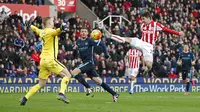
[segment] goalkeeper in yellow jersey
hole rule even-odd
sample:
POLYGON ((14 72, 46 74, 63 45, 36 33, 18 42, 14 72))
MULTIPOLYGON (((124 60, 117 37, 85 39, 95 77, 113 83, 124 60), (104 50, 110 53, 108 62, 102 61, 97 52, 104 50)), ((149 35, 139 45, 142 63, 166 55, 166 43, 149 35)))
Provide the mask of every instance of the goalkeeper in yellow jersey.
POLYGON ((46 83, 49 75, 51 74, 49 73, 54 73, 63 77, 63 78, 61 82, 61 88, 59 93, 57 97, 59 101, 60 100, 66 102, 64 103, 69 103, 70 101, 66 98, 65 93, 66 87, 71 77, 71 75, 67 68, 57 60, 58 50, 58 39, 57 35, 58 35, 64 30, 64 26, 62 25, 61 24, 61 28, 57 28, 56 30, 53 29, 54 25, 53 18, 49 17, 45 17, 43 20, 43 23, 45 28, 43 29, 39 29, 36 27, 32 25, 31 24, 31 29, 39 35, 42 40, 43 45, 42 47, 42 51, 40 57, 41 58, 40 65, 40 69, 38 77, 39 77, 39 83, 32 87, 26 95, 20 99, 20 105, 25 105, 27 101, 30 97, 38 91, 41 87, 45 86, 46 83))

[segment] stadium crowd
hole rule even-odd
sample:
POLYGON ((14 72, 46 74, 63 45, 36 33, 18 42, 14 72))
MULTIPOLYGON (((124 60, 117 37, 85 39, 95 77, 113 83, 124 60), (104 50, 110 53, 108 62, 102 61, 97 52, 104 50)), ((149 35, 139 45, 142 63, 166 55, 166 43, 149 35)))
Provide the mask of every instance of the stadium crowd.
MULTIPOLYGON (((160 33, 159 39, 156 44, 154 55, 154 65, 148 76, 148 77, 152 77, 156 74, 162 77, 167 77, 174 78, 179 77, 180 66, 176 64, 180 52, 182 52, 183 44, 188 44, 191 52, 195 53, 196 65, 192 69, 195 77, 200 77, 200 46, 199 42, 200 36, 200 23, 199 19, 200 15, 200 0, 190 0, 192 1, 184 0, 156 0, 152 1, 144 0, 90 0, 94 5, 89 7, 102 19, 109 15, 122 15, 130 20, 131 22, 120 25, 118 23, 118 19, 115 19, 111 27, 107 26, 106 27, 115 34, 122 36, 141 37, 140 26, 141 22, 141 18, 140 16, 144 10, 150 11, 154 19, 166 26, 177 31, 183 30, 186 34, 185 38, 180 38, 176 36, 164 33, 160 33)), ((18 16, 18 12, 14 12, 16 13, 5 17, 4 21, 1 22, 0 29, 0 53, 0 77, 37 77, 40 59, 39 56, 42 44, 40 39, 30 30, 29 25, 32 24, 40 28, 43 28, 41 17, 32 18, 24 23, 21 16, 18 16)), ((60 12, 58 14, 58 18, 54 18, 55 27, 59 27, 61 22, 66 22, 68 26, 68 30, 60 35, 59 53, 58 58, 70 71, 81 62, 76 47, 76 42, 77 38, 80 38, 80 28, 85 26, 91 29, 91 26, 87 20, 82 19, 77 15, 66 20, 64 13, 60 12)), ((96 69, 102 77, 124 77, 125 66, 124 57, 130 46, 127 44, 120 44, 103 37, 102 39, 106 44, 111 57, 109 60, 106 60, 103 53, 101 53, 101 49, 96 49, 96 69)), ((145 66, 141 64, 139 75, 140 78, 145 67, 145 66)), ((4 2, 13 3, 12 0, 0 0, 4 2)), ((6 13, 1 11, 1 15, 6 13)))
POLYGON ((200 0, 189 0, 191 1, 185 0, 108 0, 106 3, 105 0, 92 0, 91 3, 95 5, 89 7, 102 19, 110 15, 121 15, 125 17, 131 21, 130 23, 123 23, 122 26, 118 24, 119 20, 115 17, 114 22, 111 27, 107 26, 109 30, 113 33, 121 36, 132 37, 141 37, 141 33, 140 29, 141 23, 141 14, 146 10, 150 12, 154 20, 159 22, 169 28, 179 31, 184 31, 186 35, 185 38, 181 38, 174 35, 168 34, 163 32, 159 34, 159 38, 156 43, 154 55, 154 65, 152 70, 149 75, 152 76, 151 73, 159 75, 167 74, 169 78, 170 77, 177 77, 181 76, 180 72, 180 66, 177 65, 176 62, 179 56, 179 53, 182 52, 183 44, 189 45, 190 51, 194 53, 196 60, 196 65, 192 69, 193 73, 195 77, 199 77, 200 73, 199 65, 200 61, 199 57, 200 55, 199 47, 200 47, 199 41, 200 37, 200 23, 199 19, 200 15, 200 0))

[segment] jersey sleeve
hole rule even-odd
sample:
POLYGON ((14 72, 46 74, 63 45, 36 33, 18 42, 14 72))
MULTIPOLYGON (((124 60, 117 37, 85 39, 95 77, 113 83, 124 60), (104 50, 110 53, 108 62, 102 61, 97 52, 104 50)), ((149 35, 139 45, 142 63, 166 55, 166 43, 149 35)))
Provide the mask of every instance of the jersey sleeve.
POLYGON ((141 51, 139 51, 139 57, 142 57, 143 55, 141 51))
POLYGON ((191 53, 191 58, 193 62, 195 59, 195 57, 193 53, 191 53))
POLYGON ((126 56, 129 56, 129 50, 126 54, 126 56))
POLYGON ((105 55, 106 56, 110 55, 109 54, 106 46, 105 43, 100 40, 99 40, 96 42, 92 39, 90 37, 89 41, 92 46, 101 46, 103 49, 103 51, 105 55))
POLYGON ((180 35, 179 32, 178 32, 174 30, 172 30, 159 23, 156 23, 156 30, 158 31, 162 31, 166 32, 177 35, 180 35))
POLYGON ((61 33, 61 29, 59 28, 58 28, 52 32, 51 33, 52 36, 56 36, 60 34, 61 33))
POLYGON ((33 31, 38 35, 40 35, 41 30, 40 29, 33 25, 30 26, 33 31))

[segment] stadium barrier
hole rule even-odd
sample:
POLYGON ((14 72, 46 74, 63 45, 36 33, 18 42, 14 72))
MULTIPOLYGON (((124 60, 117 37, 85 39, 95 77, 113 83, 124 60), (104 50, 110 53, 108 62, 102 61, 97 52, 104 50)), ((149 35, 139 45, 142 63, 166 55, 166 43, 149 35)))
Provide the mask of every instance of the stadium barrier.
MULTIPOLYGON (((185 86, 182 81, 181 79, 160 78, 137 78, 136 84, 134 90, 136 92, 184 92, 185 90, 185 86)), ((0 78, 0 93, 21 93, 26 92, 34 85, 39 82, 38 78, 0 78)), ((121 92, 127 92, 129 89, 130 84, 129 83, 129 79, 127 78, 102 78, 104 82, 105 82, 109 85, 116 91, 121 92)), ((58 92, 61 80, 61 78, 49 78, 46 86, 39 91, 40 92, 58 92)), ((85 92, 85 88, 76 80, 72 78, 72 79, 69 84, 66 91, 69 92, 85 92)), ((92 81, 88 78, 86 78, 86 81, 94 88, 94 92, 105 92, 104 89, 97 85, 92 81)), ((195 87, 194 85, 190 90, 190 91, 195 92, 200 92, 200 78, 198 79, 194 79, 195 83, 195 87)))

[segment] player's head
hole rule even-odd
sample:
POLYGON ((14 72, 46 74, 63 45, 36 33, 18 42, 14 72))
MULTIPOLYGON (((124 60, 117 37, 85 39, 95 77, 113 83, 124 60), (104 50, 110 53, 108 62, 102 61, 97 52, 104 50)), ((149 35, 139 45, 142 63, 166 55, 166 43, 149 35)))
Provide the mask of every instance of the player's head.
POLYGON ((45 17, 43 20, 44 27, 47 28, 53 28, 54 26, 53 18, 49 17, 45 17))
POLYGON ((189 46, 186 44, 185 44, 183 49, 185 53, 186 52, 189 52, 189 46))
POLYGON ((143 22, 146 24, 150 22, 152 20, 152 16, 151 16, 150 12, 147 11, 145 12, 141 15, 142 21, 143 22))
POLYGON ((83 39, 87 38, 88 36, 88 34, 89 32, 87 27, 82 27, 80 33, 83 39))

